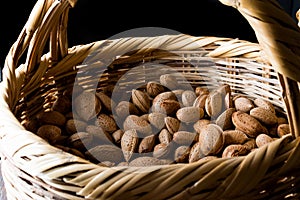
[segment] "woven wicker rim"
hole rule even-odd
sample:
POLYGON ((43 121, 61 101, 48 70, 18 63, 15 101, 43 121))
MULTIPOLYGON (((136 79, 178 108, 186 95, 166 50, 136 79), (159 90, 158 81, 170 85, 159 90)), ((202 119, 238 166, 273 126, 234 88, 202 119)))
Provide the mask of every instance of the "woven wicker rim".
MULTIPOLYGON (((81 45, 68 49, 66 37, 67 14, 70 5, 74 6, 76 2, 66 1, 45 1, 39 0, 28 21, 10 52, 6 60, 4 72, 4 80, 1 86, 1 110, 4 114, 1 118, 1 145, 14 144, 8 148, 1 148, 4 161, 3 170, 6 187, 9 195, 14 195, 20 199, 39 199, 46 195, 55 198, 77 199, 90 198, 112 199, 123 196, 133 199, 142 194, 139 199, 144 199, 157 198, 190 199, 242 198, 242 195, 265 197, 263 191, 269 187, 270 180, 277 182, 290 175, 297 166, 299 136, 299 111, 297 107, 299 100, 298 76, 293 75, 300 70, 294 65, 282 65, 285 59, 268 46, 270 40, 275 40, 279 35, 264 37, 264 29, 252 19, 261 19, 253 14, 262 14, 259 8, 264 8, 265 4, 271 6, 276 14, 282 13, 275 1, 253 1, 259 3, 248 5, 246 0, 233 5, 246 15, 257 33, 260 45, 228 38, 204 37, 196 37, 184 35, 147 38, 124 38, 117 40, 96 42, 85 45, 81 45), (49 145, 43 140, 25 129, 15 117, 16 107, 18 100, 38 87, 42 77, 63 77, 74 66, 78 65, 92 51, 101 47, 104 56, 109 51, 118 54, 123 51, 128 52, 128 44, 144 47, 148 45, 155 48, 164 48, 171 51, 189 51, 196 50, 200 47, 210 49, 209 56, 218 59, 230 59, 253 60, 269 68, 266 59, 280 72, 279 77, 287 112, 291 123, 294 139, 290 137, 283 138, 244 157, 232 159, 218 159, 213 161, 169 166, 155 166, 147 168, 120 167, 108 168, 98 166, 80 158, 61 151, 49 145), (41 55, 49 36, 52 47, 49 54, 41 55), (19 66, 18 60, 25 51, 28 46, 27 62, 19 66), (39 186, 28 186, 27 182, 18 180, 21 178, 39 186), (17 171, 17 175, 11 172, 12 168, 17 171), (262 53, 261 46, 266 57, 262 53)), ((294 47, 293 39, 298 37, 299 30, 291 23, 292 30, 290 34, 296 36, 284 40, 287 47, 294 47)), ((288 195, 291 191, 282 186, 281 195, 288 195)), ((285 58, 298 58, 296 50, 285 58)), ((288 183, 299 179, 295 178, 285 178, 288 183)), ((275 20, 276 30, 284 27, 278 25, 275 20)), ((287 16, 283 14, 274 18, 280 21, 280 17, 287 16)))

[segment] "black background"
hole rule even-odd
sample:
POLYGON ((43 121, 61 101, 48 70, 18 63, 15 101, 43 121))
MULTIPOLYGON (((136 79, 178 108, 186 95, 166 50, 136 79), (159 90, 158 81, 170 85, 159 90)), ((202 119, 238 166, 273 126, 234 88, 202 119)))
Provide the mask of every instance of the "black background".
MULTIPOLYGON (((225 6, 216 0, 207 0, 195 1, 187 0, 178 2, 174 1, 142 1, 139 3, 125 1, 119 2, 113 1, 85 0, 79 0, 75 7, 70 10, 69 18, 68 33, 69 46, 72 46, 110 38, 116 34, 132 29, 146 27, 156 27, 170 29, 182 33, 198 36, 215 36, 235 38, 256 42, 256 38, 252 29, 243 17, 233 8, 225 6)), ((17 38, 26 22, 29 15, 36 1, 34 0, 27 0, 25 1, 6 1, 5 6, 1 5, 1 12, 0 57, 0 66, 3 67, 5 58, 10 48, 17 38)), ((280 0, 282 6, 293 16, 296 9, 292 10, 291 5, 294 0, 280 0)))

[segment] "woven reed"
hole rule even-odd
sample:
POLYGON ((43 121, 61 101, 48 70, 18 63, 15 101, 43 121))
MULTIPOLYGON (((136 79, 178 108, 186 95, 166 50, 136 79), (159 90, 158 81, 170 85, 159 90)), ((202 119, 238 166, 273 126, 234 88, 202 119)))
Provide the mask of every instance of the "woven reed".
MULTIPOLYGON (((1 104, 0 127, 2 172, 8 199, 160 199, 299 199, 299 163, 299 91, 299 68, 297 64, 299 47, 297 43, 300 36, 298 28, 274 1, 267 0, 251 1, 251 6, 247 0, 228 1, 224 3, 235 6, 248 20, 256 32, 260 44, 230 38, 208 37, 198 37, 181 34, 152 37, 138 37, 99 41, 68 48, 66 32, 69 8, 74 6, 76 2, 71 0, 54 1, 50 0, 39 0, 33 10, 19 37, 8 54, 3 72, 4 79, 1 85, 1 104), (267 99, 288 115, 291 126, 292 136, 276 140, 269 145, 264 146, 246 156, 234 158, 219 158, 214 160, 194 163, 145 167, 102 167, 53 147, 33 133, 26 131, 19 121, 27 119, 51 104, 51 96, 71 85, 78 70, 86 67, 86 57, 91 54, 103 60, 88 59, 88 64, 93 64, 95 72, 102 73, 99 82, 98 89, 103 90, 115 84, 122 75, 133 67, 153 62, 170 66, 183 74, 187 81, 193 85, 204 85, 211 88, 223 83, 230 84, 234 92, 254 98, 261 97, 267 99), (27 57, 25 64, 20 64, 19 60, 26 51, 27 57), (50 41, 50 52, 43 55, 46 43, 50 41)), ((145 71, 134 74, 138 78, 130 84, 140 84, 149 69, 145 67, 145 71)), ((83 85, 90 88, 93 77, 85 77, 83 85)))

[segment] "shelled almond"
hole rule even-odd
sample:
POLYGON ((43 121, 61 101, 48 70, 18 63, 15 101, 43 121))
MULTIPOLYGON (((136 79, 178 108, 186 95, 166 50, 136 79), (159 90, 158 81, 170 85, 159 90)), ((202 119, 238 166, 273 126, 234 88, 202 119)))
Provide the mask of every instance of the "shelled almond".
POLYGON ((70 89, 63 91, 53 103, 52 108, 40 113, 34 118, 24 123, 25 127, 55 146, 65 151, 104 166, 142 166, 178 163, 186 163, 199 162, 220 157, 227 157, 244 156, 252 151, 290 133, 289 125, 286 117, 277 113, 275 106, 265 99, 259 98, 254 99, 245 95, 239 95, 233 94, 229 85, 223 84, 211 90, 201 86, 189 89, 182 89, 175 75, 162 75, 158 81, 149 81, 145 86, 127 91, 131 96, 129 100, 119 99, 111 99, 111 94, 104 90, 98 91, 94 94, 78 86, 74 87, 77 92, 73 103, 70 89))

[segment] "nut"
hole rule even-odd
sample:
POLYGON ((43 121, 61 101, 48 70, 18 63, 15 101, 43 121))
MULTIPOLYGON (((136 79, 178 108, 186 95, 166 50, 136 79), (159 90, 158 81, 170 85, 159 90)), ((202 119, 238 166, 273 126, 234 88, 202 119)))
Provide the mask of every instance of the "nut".
POLYGON ((129 161, 133 154, 133 153, 137 151, 139 139, 138 136, 137 131, 133 129, 125 131, 121 139, 121 147, 124 157, 127 162, 129 161))
POLYGON ((234 145, 230 145, 225 148, 222 154, 222 158, 229 158, 233 157, 242 156, 248 154, 249 151, 248 150, 245 146, 238 144, 232 144, 234 145))
POLYGON ((100 113, 95 121, 95 125, 100 127, 105 131, 109 133, 111 133, 117 130, 118 128, 116 123, 114 119, 110 116, 106 114, 102 113, 100 113))
POLYGON ((154 81, 149 81, 151 82, 148 82, 146 86, 146 90, 149 95, 149 96, 154 97, 161 93, 165 91, 165 90, 164 86, 159 83, 154 81))
POLYGON ((46 111, 48 112, 43 112, 37 115, 37 119, 39 122, 39 123, 43 124, 59 126, 63 126, 65 124, 66 120, 65 116, 59 112, 57 111, 46 111))
POLYGON ((286 135, 290 133, 290 128, 289 124, 280 124, 277 129, 277 135, 280 137, 284 137, 282 136, 286 135))
POLYGON ((165 127, 165 123, 164 118, 165 120, 166 115, 162 113, 150 113, 148 116, 148 120, 152 126, 156 128, 158 130, 160 130, 165 127))
POLYGON ((52 144, 54 143, 60 138, 61 134, 61 129, 59 127, 52 125, 43 125, 37 129, 37 135, 44 139, 50 143, 52 144))
POLYGON ((247 141, 242 145, 246 147, 248 151, 250 151, 257 148, 256 142, 255 139, 251 138, 249 138, 248 141, 247 141))
POLYGON ((173 134, 173 141, 178 144, 181 145, 190 145, 198 140, 197 134, 192 132, 184 131, 178 131, 173 134))
POLYGON ((162 85, 171 90, 177 89, 179 88, 179 84, 174 74, 165 74, 160 76, 160 81, 161 85, 162 85))
POLYGON ((232 114, 232 121, 235 126, 237 129, 242 131, 248 135, 250 137, 255 137, 262 133, 267 133, 267 130, 260 122, 250 115, 241 111, 237 111, 232 114))
POLYGON ((193 103, 193 105, 194 107, 198 107, 204 109, 205 109, 205 103, 208 96, 208 94, 203 94, 205 95, 201 95, 197 96, 197 97, 193 103))
POLYGON ((249 139, 245 133, 241 131, 237 130, 227 130, 223 132, 224 138, 224 144, 225 146, 233 144, 242 144, 244 143, 249 139))
POLYGON ((146 167, 156 165, 161 165, 170 164, 171 162, 172 161, 166 162, 163 160, 158 159, 154 157, 146 156, 142 156, 144 157, 139 157, 133 160, 129 163, 129 166, 134 167, 146 167))
POLYGON ((169 117, 165 117, 165 119, 164 119, 167 130, 171 133, 169 134, 174 134, 176 132, 180 129, 180 122, 177 118, 169 117))
POLYGON ((211 121, 207 119, 201 119, 197 121, 193 126, 194 130, 199 134, 201 133, 202 129, 204 129, 205 126, 211 123, 211 121))
POLYGON ((148 113, 148 112, 150 108, 150 100, 148 94, 144 92, 139 90, 133 89, 132 92, 132 101, 135 106, 143 113, 148 113))
POLYGON ((68 134, 73 134, 77 132, 80 132, 85 131, 87 124, 86 122, 79 120, 74 119, 70 119, 66 122, 65 127, 65 128, 68 134))
POLYGON ((194 91, 189 90, 185 90, 182 94, 182 98, 181 96, 182 100, 183 106, 188 107, 192 106, 197 96, 196 95, 194 91))
POLYGON ((268 135, 264 134, 259 134, 256 138, 256 143, 257 147, 261 147, 265 145, 274 141, 275 140, 268 135))
POLYGON ((97 92, 96 95, 100 101, 101 103, 102 106, 103 104, 103 108, 107 111, 111 113, 114 108, 116 105, 114 101, 108 96, 103 92, 97 92))
POLYGON ((195 92, 196 96, 208 95, 209 94, 209 90, 206 88, 198 86, 198 87, 195 88, 195 92))
POLYGON ((205 158, 205 156, 202 151, 201 149, 201 145, 200 142, 196 142, 198 143, 195 143, 192 147, 190 151, 189 158, 189 163, 192 163, 197 161, 203 158, 204 156, 205 158))
POLYGON ((229 108, 227 109, 221 114, 219 116, 216 120, 215 123, 220 126, 223 130, 227 130, 232 128, 233 127, 232 118, 232 114, 236 111, 235 108, 229 108))
POLYGON ((94 118, 100 113, 101 109, 102 108, 101 103, 94 93, 85 91, 75 98, 75 99, 73 107, 80 118, 82 118, 84 121, 88 121, 94 118))
POLYGON ((154 111, 152 112, 157 112, 172 116, 172 115, 176 115, 174 114, 176 113, 179 108, 180 110, 180 103, 176 100, 165 100, 161 101, 159 105, 156 106, 154 111))
POLYGON ((193 106, 189 107, 184 107, 179 109, 176 113, 177 119, 178 119, 183 122, 188 123, 193 123, 204 117, 204 110, 202 108, 196 107, 192 107, 193 106))
POLYGON ((138 115, 139 113, 138 109, 136 107, 133 103, 126 101, 120 101, 115 108, 115 112, 116 116, 118 116, 121 122, 122 121, 128 116, 131 115, 138 115))
POLYGON ((112 136, 101 128, 102 127, 92 125, 88 125, 86 128, 86 132, 92 135, 93 137, 93 138, 97 139, 99 144, 112 144, 113 140, 112 136))
POLYGON ((222 129, 217 125, 215 124, 210 124, 206 126, 205 126, 200 135, 199 134, 199 139, 201 151, 205 156, 210 155, 215 155, 220 152, 224 145, 224 138, 222 129))
POLYGON ((120 129, 116 130, 116 131, 112 133, 112 137, 114 142, 119 145, 121 143, 121 139, 124 133, 125 132, 121 129, 120 129))
POLYGON ((157 158, 162 159, 170 158, 171 157, 171 153, 172 147, 171 143, 167 144, 163 143, 158 143, 160 144, 155 145, 153 151, 153 157, 157 158))
POLYGON ((188 146, 183 146, 185 145, 177 147, 174 154, 174 158, 175 162, 180 163, 184 163, 188 162, 189 158, 189 156, 191 148, 188 146))
POLYGON ((211 117, 215 117, 219 115, 222 111, 223 107, 223 103, 222 94, 216 91, 212 91, 208 96, 206 100, 205 107, 206 113, 211 117))
POLYGON ((141 135, 141 137, 150 135, 151 133, 152 135, 152 128, 150 124, 145 120, 136 115, 129 115, 125 120, 123 126, 125 131, 132 129, 134 129, 140 133, 141 135))
POLYGON ((155 135, 151 135, 149 136, 148 136, 142 139, 139 145, 139 148, 138 152, 141 153, 148 153, 152 151, 155 145, 155 141, 156 139, 155 135))
POLYGON ((72 147, 76 149, 82 149, 80 150, 87 149, 88 149, 91 144, 93 140, 93 135, 89 133, 85 132, 77 132, 70 136, 68 140, 72 147))
POLYGON ((275 114, 276 113, 275 108, 272 103, 268 101, 261 98, 257 98, 254 100, 254 104, 258 107, 260 107, 268 110, 275 114))
POLYGON ((250 115, 252 116, 261 122, 266 125, 273 125, 277 123, 278 121, 277 116, 271 111, 261 107, 257 107, 250 110, 250 115))
POLYGON ((70 110, 71 112, 72 103, 70 99, 68 99, 70 98, 64 95, 61 95, 57 97, 57 98, 54 102, 52 106, 52 110, 57 111, 64 114, 69 112, 70 110))
POLYGON ((172 140, 172 136, 168 130, 166 129, 162 129, 158 136, 159 142, 162 143, 169 144, 172 140))
POLYGON ((234 105, 237 111, 241 111, 246 113, 250 111, 253 107, 254 109, 254 105, 253 103, 250 99, 246 97, 241 96, 234 99, 234 105))

